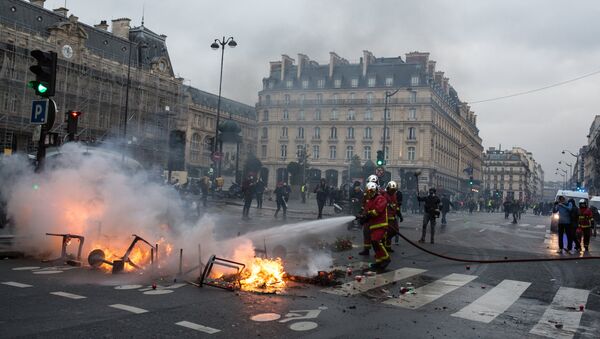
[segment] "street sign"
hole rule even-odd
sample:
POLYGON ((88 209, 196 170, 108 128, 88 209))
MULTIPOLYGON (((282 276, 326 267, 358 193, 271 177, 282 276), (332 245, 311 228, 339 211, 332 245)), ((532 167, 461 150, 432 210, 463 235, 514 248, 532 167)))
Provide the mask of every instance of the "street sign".
POLYGON ((44 99, 42 100, 32 100, 32 107, 30 123, 34 124, 42 124, 46 123, 47 116, 49 104, 49 99, 44 99))

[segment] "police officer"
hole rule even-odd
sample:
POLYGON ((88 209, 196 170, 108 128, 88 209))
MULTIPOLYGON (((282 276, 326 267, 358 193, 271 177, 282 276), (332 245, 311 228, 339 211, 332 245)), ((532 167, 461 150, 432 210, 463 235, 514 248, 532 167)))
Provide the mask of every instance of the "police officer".
POLYGON ((417 201, 425 203, 424 208, 423 220, 422 229, 422 236, 419 242, 424 244, 426 233, 427 225, 429 222, 431 229, 431 236, 430 240, 431 244, 434 244, 435 225, 436 219, 439 215, 440 211, 439 212, 440 199, 436 196, 436 192, 435 188, 429 188, 429 195, 425 197, 417 196, 417 201))

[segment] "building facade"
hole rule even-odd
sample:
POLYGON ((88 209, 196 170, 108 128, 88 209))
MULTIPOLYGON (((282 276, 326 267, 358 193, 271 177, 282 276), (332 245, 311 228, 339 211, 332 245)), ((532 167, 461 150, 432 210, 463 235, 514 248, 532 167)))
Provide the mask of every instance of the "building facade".
POLYGON ((488 194, 501 200, 510 199, 520 200, 527 203, 532 203, 541 201, 544 197, 544 172, 540 164, 535 161, 531 152, 519 147, 514 147, 509 150, 503 150, 490 147, 483 155, 483 175, 484 189, 488 194))
POLYGON ((596 115, 590 126, 589 132, 587 136, 587 146, 582 147, 579 154, 578 160, 583 163, 578 166, 580 169, 583 165, 583 185, 591 195, 600 195, 600 137, 599 139, 600 131, 600 115, 596 115))
POLYGON ((429 53, 414 52, 406 54, 405 61, 400 57, 378 58, 368 51, 364 51, 359 63, 351 63, 331 51, 328 65, 321 65, 300 53, 297 62, 285 54, 280 61, 271 61, 269 76, 263 79, 263 88, 258 94, 257 112, 258 116, 258 140, 257 155, 264 164, 269 183, 288 180, 287 165, 306 156, 309 182, 325 177, 330 184, 338 186, 356 178, 347 176, 352 158, 358 156, 362 164, 375 162, 378 150, 384 151, 386 162, 385 169, 391 178, 406 184, 414 174, 420 172, 418 189, 435 187, 453 192, 466 190, 469 176, 480 180, 483 148, 476 124, 476 116, 467 105, 461 102, 456 91, 442 72, 435 69, 436 62, 429 59, 429 53), (383 113, 387 102, 387 116, 383 113))

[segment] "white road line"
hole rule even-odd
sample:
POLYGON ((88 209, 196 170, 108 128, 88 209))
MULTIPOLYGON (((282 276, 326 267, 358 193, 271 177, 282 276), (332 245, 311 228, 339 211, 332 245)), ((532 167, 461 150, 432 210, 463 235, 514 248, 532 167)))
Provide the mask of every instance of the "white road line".
POLYGON ((415 268, 402 268, 397 270, 369 277, 370 276, 365 276, 360 282, 354 281, 343 284, 338 288, 329 288, 321 290, 322 292, 339 295, 356 295, 391 283, 397 281, 401 280, 426 272, 426 270, 415 268))
POLYGON ((391 299, 384 302, 386 304, 407 308, 416 309, 432 302, 446 294, 451 292, 477 278, 478 276, 458 274, 453 273, 431 283, 416 289, 414 294, 406 294, 402 295, 398 298, 391 299))
POLYGON ((108 306, 110 307, 127 311, 132 313, 139 314, 148 312, 147 310, 135 307, 122 304, 114 304, 108 306))
POLYGON ((536 225, 535 228, 541 228, 539 229, 543 228, 546 228, 546 225, 536 225))
POLYGON ((73 299, 84 299, 87 297, 79 295, 78 295, 60 291, 56 291, 58 292, 50 292, 50 294, 54 295, 68 298, 73 299))
POLYGON ((503 280, 502 282, 485 294, 472 303, 452 315, 453 316, 485 323, 489 323, 499 315, 506 311, 524 292, 532 283, 510 280, 503 280))
POLYGON ((518 224, 519 227, 526 227, 530 226, 530 224, 518 224))
POLYGON ((15 287, 24 288, 32 287, 32 285, 25 284, 16 282, 8 281, 10 282, 2 282, 2 284, 15 287))
POLYGON ((174 324, 198 331, 203 332, 209 334, 214 334, 220 332, 220 330, 218 329, 213 328, 197 324, 187 321, 181 321, 174 324))
POLYGON ((479 231, 480 233, 485 231, 487 229, 482 229, 479 231))
POLYGON ((560 287, 553 300, 537 324, 533 328, 530 333, 551 338, 570 339, 576 334, 583 313, 579 311, 579 305, 586 305, 589 294, 588 290, 577 289, 565 287, 560 287), (558 323, 563 325, 560 329, 554 325, 558 323))

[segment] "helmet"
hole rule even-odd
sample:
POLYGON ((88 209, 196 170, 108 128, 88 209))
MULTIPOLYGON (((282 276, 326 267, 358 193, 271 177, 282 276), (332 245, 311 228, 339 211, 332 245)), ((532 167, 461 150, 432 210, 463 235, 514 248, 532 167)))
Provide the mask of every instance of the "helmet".
POLYGON ((387 189, 389 190, 390 189, 396 190, 397 188, 397 183, 395 181, 391 181, 387 183, 386 188, 387 189))
POLYGON ((378 181, 378 177, 375 175, 371 175, 369 176, 367 181, 370 182, 377 183, 378 181))
POLYGON ((377 184, 373 182, 368 182, 366 186, 366 190, 369 191, 376 191, 377 189, 377 184))
POLYGON ((587 205, 587 201, 584 199, 580 199, 579 201, 579 205, 582 206, 582 205, 585 206, 587 205))

